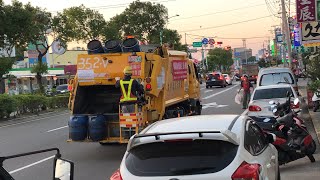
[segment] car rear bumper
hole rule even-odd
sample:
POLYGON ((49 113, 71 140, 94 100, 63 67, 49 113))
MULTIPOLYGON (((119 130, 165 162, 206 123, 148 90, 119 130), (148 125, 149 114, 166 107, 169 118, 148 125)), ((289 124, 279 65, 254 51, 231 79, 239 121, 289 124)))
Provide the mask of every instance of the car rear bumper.
POLYGON ((218 80, 214 81, 206 81, 206 86, 221 86, 225 84, 224 81, 218 80))

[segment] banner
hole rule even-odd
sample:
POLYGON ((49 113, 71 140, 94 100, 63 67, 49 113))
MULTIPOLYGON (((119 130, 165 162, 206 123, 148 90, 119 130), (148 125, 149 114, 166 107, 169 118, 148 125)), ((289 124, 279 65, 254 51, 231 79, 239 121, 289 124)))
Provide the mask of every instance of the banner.
POLYGON ((307 23, 302 23, 301 28, 301 40, 302 44, 304 44, 315 43, 320 42, 320 23, 318 22, 311 22, 307 23))
POLYGON ((300 28, 294 28, 294 46, 297 47, 301 46, 300 39, 300 28))
POLYGON ((187 79, 187 76, 188 64, 186 60, 173 60, 172 63, 172 68, 173 80, 175 81, 187 79))
POLYGON ((316 1, 318 0, 296 0, 297 16, 297 22, 299 23, 304 22, 308 22, 317 21, 317 10, 316 1))

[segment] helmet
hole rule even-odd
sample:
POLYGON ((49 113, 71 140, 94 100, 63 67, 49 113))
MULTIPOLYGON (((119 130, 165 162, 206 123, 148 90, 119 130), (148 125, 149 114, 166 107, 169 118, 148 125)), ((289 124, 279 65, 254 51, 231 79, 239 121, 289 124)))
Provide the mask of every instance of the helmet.
POLYGON ((248 76, 249 75, 245 74, 244 77, 248 78, 248 76))
POLYGON ((127 75, 132 75, 132 68, 130 66, 126 66, 123 71, 124 74, 127 75))

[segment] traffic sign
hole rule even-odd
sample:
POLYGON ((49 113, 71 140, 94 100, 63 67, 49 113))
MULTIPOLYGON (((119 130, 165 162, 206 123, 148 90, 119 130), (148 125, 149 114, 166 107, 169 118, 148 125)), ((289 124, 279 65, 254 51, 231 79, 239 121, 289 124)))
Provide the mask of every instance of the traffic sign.
POLYGON ((202 42, 193 42, 193 47, 202 47, 202 42))
POLYGON ((279 34, 276 36, 277 40, 278 43, 282 43, 283 41, 283 35, 281 34, 279 34))
POLYGON ((209 39, 209 43, 210 45, 214 45, 215 44, 215 40, 213 39, 209 39))
POLYGON ((202 41, 202 44, 208 44, 209 40, 206 38, 205 37, 202 41))

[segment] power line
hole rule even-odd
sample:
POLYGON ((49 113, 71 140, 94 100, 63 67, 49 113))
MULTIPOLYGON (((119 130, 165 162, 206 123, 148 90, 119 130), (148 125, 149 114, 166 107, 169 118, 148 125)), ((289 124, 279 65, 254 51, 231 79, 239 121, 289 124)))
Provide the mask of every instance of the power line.
POLYGON ((249 37, 225 37, 215 36, 211 36, 199 35, 191 34, 187 33, 187 35, 197 37, 205 37, 212 38, 227 39, 256 39, 267 38, 270 36, 265 36, 249 37))
POLYGON ((178 31, 181 32, 189 32, 203 30, 218 28, 228 26, 239 24, 240 24, 253 21, 266 18, 271 16, 273 15, 269 15, 267 16, 261 17, 247 20, 243 21, 236 22, 228 24, 227 24, 216 26, 209 27, 197 29, 193 29, 182 31, 178 31))
POLYGON ((199 17, 207 16, 211 15, 224 13, 229 12, 235 11, 238 10, 246 9, 260 6, 265 5, 263 4, 258 4, 256 5, 250 6, 239 8, 232 9, 223 11, 219 11, 217 12, 204 14, 193 16, 186 17, 182 18, 179 18, 171 20, 171 21, 175 21, 187 19, 199 17))
MULTIPOLYGON (((118 4, 108 5, 102 6, 86 7, 88 8, 97 10, 108 9, 114 9, 128 6, 128 5, 132 3, 121 3, 123 4, 118 4)), ((151 0, 147 1, 140 1, 143 2, 150 2, 161 3, 173 1, 177 1, 175 0, 151 0)), ((51 12, 59 12, 64 10, 62 9, 63 10, 48 11, 51 12)))

